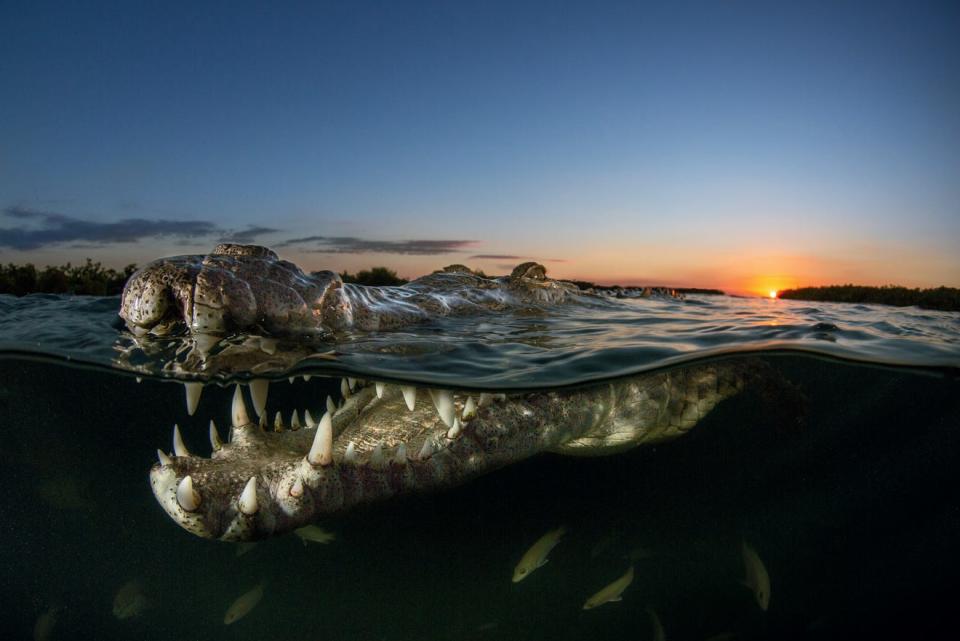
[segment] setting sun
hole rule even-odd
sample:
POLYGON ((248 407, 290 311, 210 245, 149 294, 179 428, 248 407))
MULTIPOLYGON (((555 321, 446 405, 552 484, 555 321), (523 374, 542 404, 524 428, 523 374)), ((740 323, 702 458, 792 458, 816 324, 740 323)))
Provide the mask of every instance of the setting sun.
POLYGON ((776 299, 778 295, 778 294, 777 290, 770 290, 769 293, 769 297, 772 299, 776 299))

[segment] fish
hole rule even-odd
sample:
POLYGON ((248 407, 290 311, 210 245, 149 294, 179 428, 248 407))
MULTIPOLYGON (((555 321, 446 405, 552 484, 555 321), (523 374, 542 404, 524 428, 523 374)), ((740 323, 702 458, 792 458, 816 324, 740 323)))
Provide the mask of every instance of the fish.
POLYGON ((224 624, 229 625, 244 617, 259 603, 263 596, 264 590, 263 584, 261 583, 239 597, 230 605, 225 614, 224 619, 224 624))
POLYGON ((305 546, 310 542, 322 544, 326 544, 336 539, 335 534, 327 531, 320 527, 315 525, 309 525, 295 530, 295 534, 300 538, 305 546))
POLYGON ((117 592, 114 598, 113 605, 113 614, 117 619, 122 620, 138 616, 146 609, 150 606, 150 602, 143 589, 142 583, 136 578, 125 583, 117 592))
POLYGON ((514 571, 512 581, 516 583, 524 579, 535 570, 547 563, 547 556, 550 552, 559 542, 562 537, 566 532, 566 528, 562 526, 546 533, 531 546, 523 556, 517 565, 514 571))
POLYGON ((659 617, 654 609, 648 606, 646 610, 651 619, 653 630, 653 637, 654 641, 665 641, 665 631, 659 617))
POLYGON ((246 554, 255 548, 258 542, 242 542, 237 544, 235 552, 235 557, 240 557, 246 554))
POLYGON ((631 565, 625 574, 608 585, 589 598, 588 598, 583 607, 584 610, 592 609, 608 602, 615 602, 620 601, 622 592, 632 583, 634 576, 634 567, 631 565))
POLYGON ((51 606, 37 618, 33 630, 33 637, 34 641, 47 641, 51 638, 62 608, 61 606, 51 606))
POLYGON ((769 574, 757 553, 746 541, 742 541, 741 548, 745 571, 745 577, 742 583, 753 592, 757 604, 763 611, 767 611, 771 595, 769 574))

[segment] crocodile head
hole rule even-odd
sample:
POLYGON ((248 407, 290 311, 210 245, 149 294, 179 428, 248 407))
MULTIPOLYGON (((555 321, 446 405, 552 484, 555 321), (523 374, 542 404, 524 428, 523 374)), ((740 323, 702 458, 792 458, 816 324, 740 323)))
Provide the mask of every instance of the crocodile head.
POLYGON ((259 327, 269 332, 306 331, 318 327, 325 309, 335 309, 338 290, 343 286, 337 273, 324 271, 307 275, 291 262, 280 260, 272 250, 260 246, 220 244, 209 255, 181 256, 159 259, 133 274, 125 286, 122 296, 120 315, 134 334, 141 336, 147 333, 163 335, 185 330, 192 333, 221 335, 259 327))
POLYGON ((250 245, 219 244, 211 254, 169 257, 152 262, 132 275, 123 290, 119 314, 135 336, 185 333, 222 336, 239 333, 281 335, 322 333, 351 328, 366 330, 388 329, 447 315, 561 302, 579 297, 579 289, 571 283, 549 279, 543 266, 532 262, 519 265, 509 276, 495 279, 481 277, 462 265, 454 265, 401 287, 368 287, 344 284, 340 276, 333 271, 304 272, 266 247, 250 245))
MULTIPOLYGON (((324 407, 288 420, 266 417, 268 381, 255 379, 235 389, 230 430, 223 437, 210 422, 211 457, 191 455, 175 426, 173 456, 161 451, 149 475, 155 496, 174 521, 199 536, 233 541, 257 539, 289 532, 323 516, 404 493, 433 491, 461 483, 472 477, 545 451, 573 454, 605 454, 683 434, 721 400, 743 388, 744 365, 717 363, 639 375, 585 387, 493 394, 378 383, 360 385, 343 378, 337 402, 329 397, 324 407), (243 389, 249 390, 253 411, 249 410, 243 389)), ((277 357, 277 340, 295 344, 295 353, 315 354, 326 332, 342 329, 371 330, 390 328, 447 315, 535 309, 548 314, 550 306, 584 299, 575 285, 547 278, 544 267, 534 262, 519 265, 510 275, 489 280, 458 264, 400 287, 365 287, 343 283, 334 272, 305 273, 262 246, 219 245, 211 255, 170 257, 150 264, 133 276, 123 292, 120 314, 137 340, 149 344, 153 336, 184 334, 174 370, 175 375, 256 377, 278 369, 261 367, 277 357)), ((188 410, 195 409, 203 382, 187 383, 188 410)))

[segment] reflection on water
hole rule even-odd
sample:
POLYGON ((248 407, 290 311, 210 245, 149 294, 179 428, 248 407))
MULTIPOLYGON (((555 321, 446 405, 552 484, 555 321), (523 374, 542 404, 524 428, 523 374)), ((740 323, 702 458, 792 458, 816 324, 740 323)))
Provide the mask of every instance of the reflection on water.
POLYGON ((232 337, 215 344, 184 339, 139 339, 117 330, 119 299, 36 295, 18 298, 0 294, 0 351, 28 352, 105 367, 117 367, 141 374, 205 378, 256 375, 283 379, 295 370, 301 373, 335 373, 457 387, 531 388, 581 383, 638 372, 709 355, 773 349, 790 350, 868 362, 933 367, 960 367, 960 314, 907 308, 693 295, 686 299, 597 299, 594 304, 560 305, 546 313, 500 314, 445 318, 391 332, 345 333, 322 338, 232 337))
MULTIPOLYGON (((799 356, 769 356, 767 361, 801 389, 808 402, 801 422, 783 419, 790 410, 765 401, 753 389, 725 401, 686 435, 668 443, 595 459, 544 455, 511 466, 449 491, 389 501, 323 521, 314 530, 245 546, 203 540, 181 530, 157 507, 146 478, 157 444, 168 442, 172 420, 178 420, 186 441, 205 439, 207 415, 186 416, 183 386, 121 374, 11 358, 0 360, 4 506, 0 543, 1 590, 6 638, 191 639, 655 639, 762 638, 953 637, 953 591, 960 575, 960 478, 960 396, 955 377, 847 364, 799 356), (539 538, 562 526, 565 530, 522 581, 511 581, 517 566, 539 538), (584 604, 599 593, 603 602, 585 611, 584 604)), ((271 389, 271 402, 284 403, 298 395, 321 394, 330 382, 317 378, 271 389)), ((199 407, 228 408, 230 390, 210 387, 199 407)), ((854 332, 848 321, 826 320, 854 332)))

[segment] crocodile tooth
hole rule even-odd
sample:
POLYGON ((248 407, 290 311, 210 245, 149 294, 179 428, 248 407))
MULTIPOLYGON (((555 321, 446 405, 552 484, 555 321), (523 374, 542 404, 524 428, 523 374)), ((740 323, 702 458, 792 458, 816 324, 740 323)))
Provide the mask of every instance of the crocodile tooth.
POLYGON ((447 432, 447 438, 452 440, 456 438, 460 433, 461 429, 461 425, 458 419, 455 417, 452 425, 447 432))
POLYGON ((177 487, 176 496, 177 501, 181 508, 188 512, 193 512, 200 506, 201 500, 201 496, 194 488, 191 476, 187 475, 179 482, 177 487))
POLYGON ((404 443, 398 445, 394 459, 396 463, 402 465, 407 462, 406 447, 404 443))
POLYGON ((445 390, 431 390, 431 396, 434 402, 436 408, 441 419, 447 427, 452 427, 455 414, 454 398, 452 392, 445 390))
POLYGON ((291 385, 292 384, 295 382, 296 378, 297 377, 291 376, 289 378, 288 376, 288 381, 291 385))
POLYGON ((413 411, 415 406, 417 391, 416 387, 408 385, 400 386, 400 388, 407 406, 410 411, 413 411))
POLYGON ((337 408, 336 404, 330 395, 326 396, 326 408, 328 412, 332 414, 336 412, 337 408))
POLYGON ((258 415, 262 415, 265 413, 268 393, 269 389, 269 381, 265 379, 254 379, 249 383, 250 393, 254 408, 258 415))
POLYGON ((377 443, 372 452, 370 458, 370 464, 374 467, 379 468, 383 466, 384 460, 383 448, 382 443, 377 443))
POLYGON ((259 415, 258 425, 262 431, 267 428, 268 422, 267 416, 265 411, 259 415))
POLYGON ((184 383, 186 395, 186 403, 188 415, 192 416, 196 411, 200 398, 203 387, 203 384, 199 382, 188 382, 184 383))
POLYGON ((234 427, 242 427, 251 423, 251 421, 246 410, 245 403, 240 385, 236 385, 232 403, 232 418, 234 427))
POLYGON ((487 393, 481 393, 479 397, 478 407, 482 407, 488 404, 492 399, 494 395, 487 393))
POLYGON ((312 375, 306 374, 307 375, 303 375, 303 378, 304 382, 309 382, 311 379, 312 375))
POLYGON ((290 489, 289 494, 294 497, 299 497, 303 495, 304 490, 302 478, 298 477, 293 484, 290 489))
POLYGON ((222 441, 221 441, 215 424, 212 419, 209 424, 209 435, 211 444, 213 451, 219 451, 222 447, 222 441))
POLYGON ((242 513, 249 516, 254 514, 258 511, 257 490, 256 476, 249 478, 239 498, 238 507, 242 513))
POLYGON ((187 457, 192 456, 183 441, 178 425, 174 424, 173 441, 173 448, 175 456, 180 457, 187 457))
POLYGON ((269 355, 274 355, 276 352, 278 343, 277 339, 261 337, 260 340, 260 347, 263 352, 269 355))
POLYGON ((331 417, 329 413, 325 413, 318 424, 315 436, 310 450, 307 457, 308 462, 312 465, 328 465, 332 462, 333 454, 333 430, 331 417))
POLYGON ((356 453, 356 445, 354 441, 350 441, 347 446, 344 453, 344 461, 350 463, 355 462, 357 458, 356 453))
POLYGON ((294 410, 291 417, 290 426, 291 430, 299 430, 302 426, 297 410, 294 410))
POLYGON ((350 390, 352 391, 356 388, 357 382, 357 378, 347 377, 347 383, 350 390))
POLYGON ((341 396, 345 399, 349 398, 351 395, 351 391, 348 383, 346 378, 341 378, 341 382, 340 387, 341 396))
POLYGON ((428 436, 425 440, 421 449, 418 455, 418 460, 424 460, 428 458, 433 454, 435 450, 434 445, 432 438, 428 436))
POLYGON ((171 465, 173 461, 168 455, 161 450, 157 448, 157 454, 159 461, 161 465, 171 465))
POLYGON ((275 416, 274 425, 274 432, 282 432, 284 428, 282 417, 280 412, 278 411, 275 416))
POLYGON ((381 382, 376 382, 375 384, 376 394, 379 399, 382 399, 385 389, 385 383, 381 382))
POLYGON ((137 384, 142 383, 142 377, 138 376, 136 377, 135 377, 137 384))
POLYGON ((468 398, 463 408, 462 415, 464 421, 470 420, 476 412, 477 407, 474 401, 472 396, 468 396, 468 398))
POLYGON ((309 428, 317 425, 317 423, 310 414, 308 409, 305 409, 304 414, 304 419, 305 427, 309 428))

